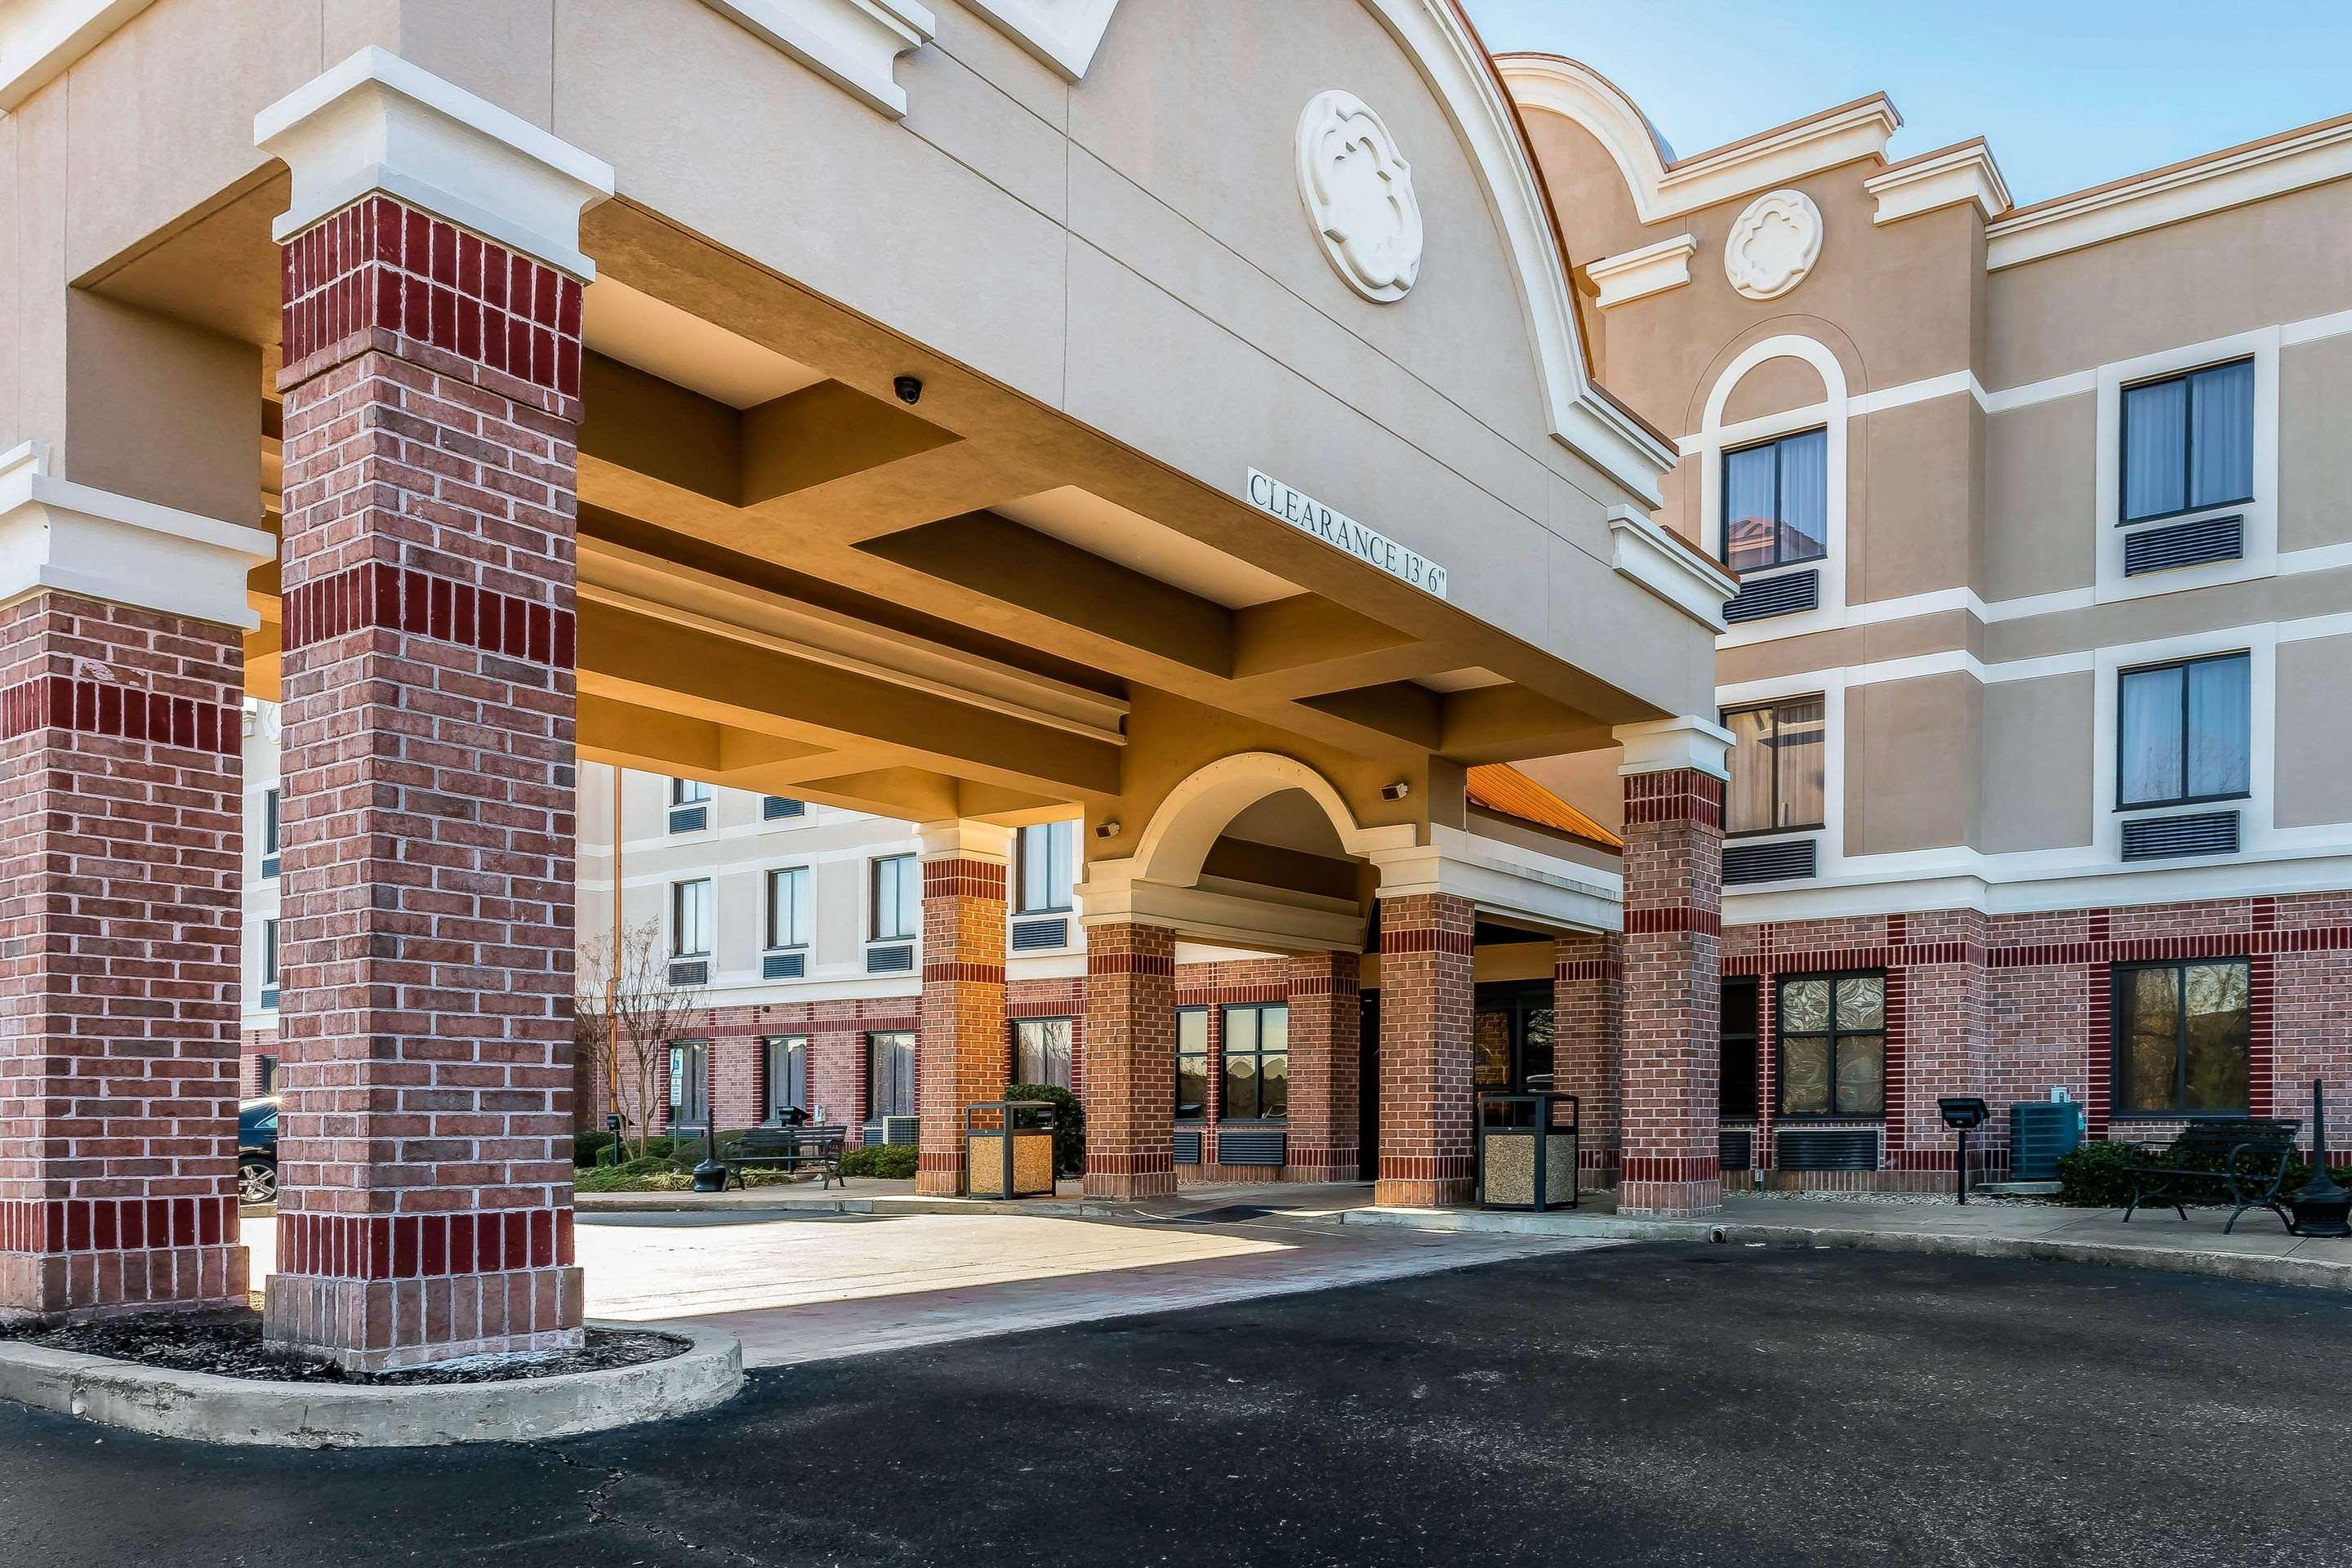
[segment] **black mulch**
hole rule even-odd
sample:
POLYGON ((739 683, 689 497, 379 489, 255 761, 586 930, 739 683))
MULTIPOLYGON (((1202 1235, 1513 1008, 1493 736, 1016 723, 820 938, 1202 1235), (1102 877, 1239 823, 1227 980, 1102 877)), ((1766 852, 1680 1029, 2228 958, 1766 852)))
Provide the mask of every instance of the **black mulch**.
POLYGON ((68 1324, 32 1322, 0 1324, 0 1338, 160 1368, 267 1381, 394 1385, 477 1384, 530 1380, 641 1364, 676 1356, 688 1348, 688 1341, 662 1332, 590 1328, 585 1347, 576 1352, 472 1358, 443 1364, 376 1373, 354 1372, 320 1358, 286 1352, 263 1341, 261 1314, 251 1312, 140 1315, 68 1324))

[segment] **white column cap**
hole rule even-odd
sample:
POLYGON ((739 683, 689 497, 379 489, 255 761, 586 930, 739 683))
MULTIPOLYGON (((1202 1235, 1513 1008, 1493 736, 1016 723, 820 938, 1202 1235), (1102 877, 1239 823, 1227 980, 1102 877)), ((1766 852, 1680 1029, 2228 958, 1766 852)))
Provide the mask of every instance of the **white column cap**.
POLYGON ((964 819, 949 819, 919 825, 920 858, 926 861, 953 858, 970 859, 1002 865, 1009 864, 1013 830, 997 825, 964 819))
POLYGON ((1715 721, 1688 714, 1619 726, 1612 731, 1623 749, 1621 776, 1692 768, 1728 781, 1727 756, 1734 741, 1732 733, 1715 721))

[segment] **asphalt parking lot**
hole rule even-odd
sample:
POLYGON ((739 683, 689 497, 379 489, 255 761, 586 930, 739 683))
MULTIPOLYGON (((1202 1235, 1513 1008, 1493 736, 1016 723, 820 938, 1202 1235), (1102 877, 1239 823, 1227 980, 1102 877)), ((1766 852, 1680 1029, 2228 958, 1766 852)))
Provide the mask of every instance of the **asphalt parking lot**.
POLYGON ((1551 1256, 1438 1274, 767 1371, 730 1407, 671 1426, 535 1447, 356 1455, 205 1449, 125 1436, 0 1405, 0 1560, 47 1564, 500 1563, 505 1564, 1329 1563, 2257 1564, 2337 1559, 2352 1352, 2352 1296, 2081 1266, 1849 1253, 1658 1245, 1551 1256))

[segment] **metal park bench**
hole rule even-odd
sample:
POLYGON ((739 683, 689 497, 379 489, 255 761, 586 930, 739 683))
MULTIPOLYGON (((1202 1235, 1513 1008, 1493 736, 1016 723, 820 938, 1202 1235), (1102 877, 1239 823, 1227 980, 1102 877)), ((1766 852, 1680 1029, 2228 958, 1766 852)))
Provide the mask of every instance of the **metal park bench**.
POLYGON ((2281 1190, 2294 1151, 2299 1121, 2253 1119, 2191 1122, 2166 1151, 2141 1151, 2147 1158, 2163 1163, 2135 1165, 2128 1173, 2133 1193, 2123 1217, 2126 1224, 2144 1203, 2169 1205, 2185 1220, 2184 1200, 2223 1193, 2235 1206, 2224 1232, 2229 1235, 2240 1216, 2252 1208, 2263 1207, 2277 1215, 2292 1234, 2294 1221, 2283 1205, 2281 1190))
POLYGON ((777 1169, 794 1173, 813 1168, 822 1172, 821 1190, 836 1183, 846 1185, 840 1170, 845 1146, 845 1126, 836 1124, 754 1128, 743 1132, 724 1158, 730 1182, 741 1188, 741 1173, 745 1168, 777 1169))

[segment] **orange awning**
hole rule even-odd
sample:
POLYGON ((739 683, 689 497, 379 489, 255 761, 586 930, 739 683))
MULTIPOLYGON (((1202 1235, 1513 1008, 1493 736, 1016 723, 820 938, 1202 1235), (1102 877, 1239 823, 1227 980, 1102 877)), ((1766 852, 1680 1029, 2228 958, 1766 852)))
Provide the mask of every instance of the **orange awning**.
POLYGON ((1472 805, 1570 835, 1612 851, 1622 851, 1622 838, 1510 764, 1493 763, 1471 766, 1467 773, 1467 794, 1472 805))

